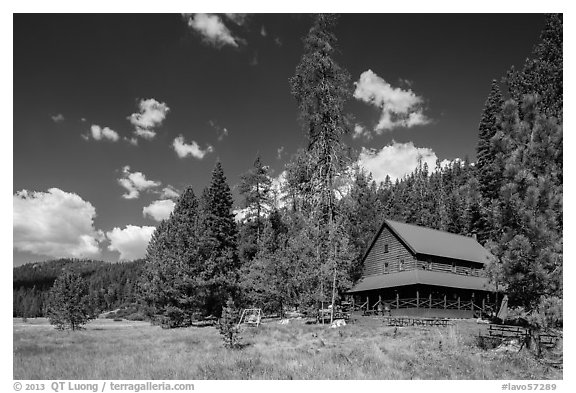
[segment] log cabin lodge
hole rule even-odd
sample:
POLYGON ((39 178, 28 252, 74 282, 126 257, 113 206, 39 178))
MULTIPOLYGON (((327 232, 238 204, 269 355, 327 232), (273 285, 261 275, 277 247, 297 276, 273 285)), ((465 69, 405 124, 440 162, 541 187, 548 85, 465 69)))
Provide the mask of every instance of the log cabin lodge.
POLYGON ((493 311, 498 300, 494 291, 484 274, 484 269, 492 258, 491 254, 473 238, 386 219, 372 241, 363 258, 363 270, 362 277, 348 293, 352 298, 352 302, 368 313, 382 312, 394 316, 407 316, 457 318, 472 318, 493 311))

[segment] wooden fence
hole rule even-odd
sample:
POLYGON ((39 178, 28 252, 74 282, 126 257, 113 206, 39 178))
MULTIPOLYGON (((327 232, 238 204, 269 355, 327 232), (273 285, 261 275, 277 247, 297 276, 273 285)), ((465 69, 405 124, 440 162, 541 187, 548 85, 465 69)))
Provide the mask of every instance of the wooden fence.
POLYGON ((442 299, 434 298, 430 296, 426 297, 406 298, 400 298, 384 300, 380 298, 374 304, 370 304, 370 299, 358 306, 353 306, 354 309, 363 311, 366 314, 374 314, 383 311, 394 309, 415 308, 419 309, 421 308, 453 310, 469 310, 476 312, 487 314, 494 312, 496 309, 496 304, 488 304, 483 298, 480 303, 473 300, 461 300, 459 296, 457 299, 448 300, 446 296, 442 299))

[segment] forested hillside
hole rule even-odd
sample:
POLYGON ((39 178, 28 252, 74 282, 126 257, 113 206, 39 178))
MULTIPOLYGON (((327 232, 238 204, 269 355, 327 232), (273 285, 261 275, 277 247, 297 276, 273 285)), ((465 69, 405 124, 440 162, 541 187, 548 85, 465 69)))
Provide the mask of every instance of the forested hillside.
POLYGON ((65 270, 71 270, 81 275, 88 283, 91 299, 95 308, 100 311, 113 310, 123 305, 135 302, 138 289, 137 285, 144 264, 143 260, 121 263, 108 263, 100 261, 72 259, 60 259, 49 261, 26 264, 13 269, 13 317, 37 317, 45 315, 45 306, 49 290, 58 276, 65 270))

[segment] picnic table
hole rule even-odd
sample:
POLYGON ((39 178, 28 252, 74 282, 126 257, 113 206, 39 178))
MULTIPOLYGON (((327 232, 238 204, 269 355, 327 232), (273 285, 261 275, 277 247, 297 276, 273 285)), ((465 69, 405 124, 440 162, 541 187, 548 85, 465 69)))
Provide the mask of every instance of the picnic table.
POLYGON ((384 323, 387 323, 388 326, 436 326, 445 327, 451 324, 450 320, 445 318, 426 318, 404 317, 393 317, 389 316, 384 318, 384 323))

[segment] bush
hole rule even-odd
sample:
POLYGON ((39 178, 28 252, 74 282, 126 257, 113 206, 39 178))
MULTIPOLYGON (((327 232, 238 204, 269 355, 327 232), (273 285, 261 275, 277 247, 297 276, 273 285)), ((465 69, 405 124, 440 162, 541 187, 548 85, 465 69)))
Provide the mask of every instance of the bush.
POLYGON ((236 349, 241 347, 239 332, 239 329, 237 325, 238 321, 238 312, 232 299, 230 297, 225 306, 222 310, 222 316, 219 321, 218 326, 223 341, 226 348, 236 349))

